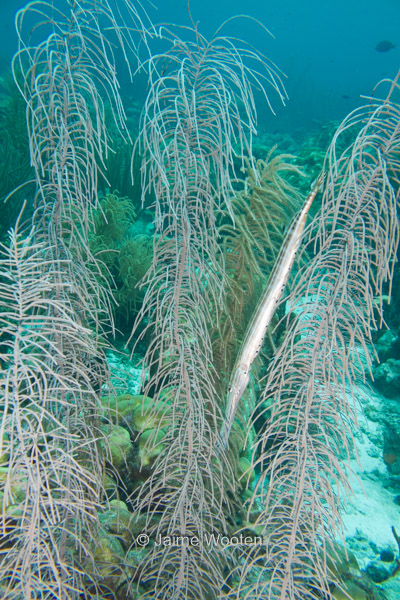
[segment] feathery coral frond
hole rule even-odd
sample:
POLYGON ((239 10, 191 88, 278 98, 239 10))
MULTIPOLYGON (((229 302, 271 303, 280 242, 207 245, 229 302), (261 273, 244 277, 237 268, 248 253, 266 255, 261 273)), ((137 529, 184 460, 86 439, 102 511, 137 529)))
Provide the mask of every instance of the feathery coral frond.
MULTIPOLYGON (((1 360, 0 401, 2 415, 0 432, 2 469, 1 490, 0 577, 9 597, 33 598, 40 592, 45 596, 66 597, 79 586, 80 573, 79 562, 90 555, 88 541, 96 521, 96 509, 99 503, 101 491, 100 466, 93 418, 98 412, 96 396, 91 383, 90 360, 98 359, 98 351, 91 331, 77 324, 73 308, 65 304, 63 292, 58 300, 54 280, 54 266, 46 257, 44 242, 35 244, 33 231, 24 239, 17 229, 10 234, 10 245, 1 247, 0 269, 2 280, 0 295, 0 325, 3 336, 1 360), (61 330, 65 338, 74 342, 68 357, 63 354, 57 341, 61 330), (68 370, 59 368, 68 361, 68 370), (84 522, 85 532, 81 529, 84 522)), ((56 284, 66 292, 71 291, 70 282, 56 284)), ((62 262, 57 262, 57 268, 63 267, 62 262)))
POLYGON ((373 298, 382 296, 384 283, 390 285, 399 237, 399 191, 400 107, 393 95, 384 101, 372 99, 370 105, 351 114, 341 125, 329 151, 326 168, 327 180, 321 209, 310 226, 304 251, 314 254, 297 276, 287 301, 289 308, 286 337, 271 364, 265 389, 258 406, 258 412, 266 413, 267 423, 256 447, 254 464, 262 470, 249 509, 257 503, 264 507, 257 523, 269 538, 262 554, 248 553, 244 562, 236 597, 255 598, 262 594, 271 599, 296 600, 319 597, 312 589, 328 592, 328 582, 335 578, 328 570, 325 553, 341 529, 340 502, 343 490, 350 491, 344 463, 353 451, 353 430, 357 423, 357 415, 354 384, 363 379, 371 364, 370 352, 371 332, 381 321, 381 306, 377 316, 373 298), (340 157, 335 150, 339 138, 351 126, 357 131, 355 141, 340 157), (246 578, 252 570, 258 574, 250 584, 246 578), (266 411, 264 401, 272 401, 271 411, 266 411))
MULTIPOLYGON (((258 84, 258 74, 245 65, 240 52, 228 38, 216 37, 209 42, 195 30, 195 42, 184 42, 164 27, 161 34, 172 42, 170 52, 150 59, 150 89, 143 114, 140 144, 143 155, 143 191, 154 195, 156 233, 152 266, 143 283, 147 288, 140 320, 148 319, 149 343, 144 365, 151 375, 144 391, 155 396, 155 406, 164 403, 168 426, 164 444, 166 451, 157 458, 150 478, 137 497, 137 510, 147 512, 152 531, 158 536, 198 536, 199 546, 169 547, 157 545, 143 563, 142 579, 149 587, 149 595, 172 600, 216 596, 224 578, 223 572, 227 559, 221 548, 211 554, 204 544, 206 534, 214 531, 227 532, 225 510, 233 480, 227 461, 223 465, 216 456, 215 445, 221 407, 216 389, 211 330, 219 317, 226 281, 223 258, 218 242, 217 214, 222 205, 231 213, 232 178, 234 174, 234 156, 233 143, 237 140, 243 153, 250 147, 255 125, 255 113, 252 83, 258 84)), ((253 58, 271 75, 273 69, 254 53, 253 58)))
MULTIPOLYGON (((110 305, 112 301, 110 290, 89 247, 89 233, 93 227, 93 211, 98 206, 97 191, 98 175, 108 151, 108 137, 103 96, 114 107, 115 121, 121 133, 125 130, 123 109, 119 95, 114 58, 114 40, 123 44, 125 56, 134 41, 118 9, 114 14, 107 0, 77 2, 64 2, 65 13, 50 2, 34 1, 18 12, 16 17, 19 50, 14 59, 14 71, 17 83, 26 101, 31 160, 35 172, 37 189, 33 230, 24 242, 18 232, 12 234, 10 249, 3 248, 2 273, 5 283, 0 299, 2 312, 0 316, 3 333, 11 339, 4 344, 10 351, 3 356, 2 386, 0 400, 3 410, 3 441, 6 445, 7 466, 4 478, 0 575, 9 597, 73 599, 91 596, 90 588, 99 589, 98 572, 94 565, 85 572, 84 563, 91 563, 91 550, 98 522, 96 511, 103 493, 104 458, 101 451, 99 422, 101 407, 98 395, 109 374, 99 338, 99 332, 112 328, 110 305), (32 15, 39 20, 29 33, 32 15)), ((140 20, 131 0, 124 0, 122 4, 137 24, 140 20)))

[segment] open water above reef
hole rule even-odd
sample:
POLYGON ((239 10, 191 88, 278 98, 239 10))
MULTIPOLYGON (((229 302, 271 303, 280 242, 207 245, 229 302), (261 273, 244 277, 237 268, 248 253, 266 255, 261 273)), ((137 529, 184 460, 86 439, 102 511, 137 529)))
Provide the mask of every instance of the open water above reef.
MULTIPOLYGON (((311 129, 317 126, 318 121, 340 120, 361 103, 360 96, 371 94, 376 83, 383 78, 395 76, 400 66, 400 6, 398 0, 338 0, 334 2, 327 0, 288 0, 284 2, 259 0, 245 3, 241 0, 191 0, 190 5, 193 18, 203 35, 210 36, 224 20, 236 14, 247 14, 263 23, 274 35, 275 39, 265 34, 263 30, 251 21, 241 20, 234 21, 222 31, 227 35, 235 35, 251 43, 275 63, 286 74, 285 84, 290 98, 285 109, 275 98, 273 104, 278 115, 275 119, 264 109, 258 117, 270 130, 293 131, 299 128, 311 129)), ((17 43, 14 25, 15 11, 26 3, 21 0, 0 0, 1 19, 0 24, 0 68, 9 62, 17 43)), ((186 26, 189 22, 187 11, 187 0, 161 0, 154 2, 158 10, 148 9, 154 23, 168 22, 186 26)))

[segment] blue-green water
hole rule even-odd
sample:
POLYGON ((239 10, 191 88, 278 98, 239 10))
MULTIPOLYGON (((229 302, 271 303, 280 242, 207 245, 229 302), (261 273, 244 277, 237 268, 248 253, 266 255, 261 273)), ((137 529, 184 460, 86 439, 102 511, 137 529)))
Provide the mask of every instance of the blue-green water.
MULTIPOLYGON (((255 0, 248 2, 241 0, 191 0, 190 6, 193 20, 199 24, 200 32, 209 37, 224 20, 236 14, 246 14, 262 22, 276 38, 269 37, 251 21, 238 20, 231 23, 222 31, 226 35, 234 35, 246 40, 265 53, 286 75, 285 83, 289 98, 285 108, 275 99, 274 106, 277 116, 272 118, 266 108, 264 113, 262 106, 259 116, 260 122, 266 120, 267 129, 281 131, 292 131, 298 128, 310 129, 318 126, 318 121, 344 118, 352 109, 361 104, 360 95, 370 95, 376 83, 383 78, 395 76, 400 66, 400 0, 305 0, 301 1, 255 0), (377 51, 376 46, 383 40, 391 41, 396 47, 384 52, 377 51)), ((14 28, 14 17, 16 10, 26 4, 20 0, 0 0, 1 17, 0 24, 0 68, 4 67, 9 61, 17 43, 14 28)), ((159 0, 154 2, 156 10, 149 5, 148 11, 154 23, 169 22, 181 25, 189 23, 186 0, 159 0)))

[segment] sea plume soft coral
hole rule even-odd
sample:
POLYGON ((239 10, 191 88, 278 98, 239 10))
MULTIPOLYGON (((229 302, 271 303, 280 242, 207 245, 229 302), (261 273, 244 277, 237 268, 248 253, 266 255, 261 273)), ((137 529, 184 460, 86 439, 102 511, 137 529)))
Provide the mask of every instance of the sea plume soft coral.
MULTIPOLYGON (((15 15, 20 46, 13 63, 16 81, 26 101, 31 160, 35 175, 36 189, 33 225, 25 240, 19 231, 12 233, 9 247, 3 247, 1 270, 4 284, 0 292, 1 325, 7 351, 2 357, 0 404, 2 411, 2 441, 5 445, 6 473, 1 483, 2 492, 0 578, 7 598, 80 598, 93 595, 102 583, 95 567, 85 573, 85 561, 90 561, 97 528, 97 509, 103 494, 104 462, 98 441, 101 406, 97 395, 108 373, 99 338, 100 332, 112 328, 110 291, 90 250, 88 237, 93 225, 93 215, 98 203, 97 194, 98 177, 108 151, 108 134, 104 110, 104 96, 112 106, 115 123, 120 132, 126 132, 114 61, 115 42, 119 42, 126 57, 129 50, 136 51, 131 31, 123 20, 117 4, 114 12, 107 0, 67 1, 56 6, 44 1, 31 2, 15 15), (12 498, 15 472, 20 476, 22 489, 19 498, 12 498), (18 500, 18 507, 11 515, 9 507, 18 500), (38 19, 32 31, 32 18, 38 19)), ((132 17, 134 27, 146 35, 141 18, 130 0, 122 0, 126 18, 132 17)))
MULTIPOLYGON (((253 464, 262 470, 249 507, 264 506, 256 524, 269 536, 263 552, 246 552, 235 597, 297 600, 318 597, 322 589, 329 594, 329 583, 334 577, 327 569, 326 554, 341 531, 340 505, 342 492, 350 489, 344 464, 354 449, 353 432, 358 423, 354 384, 365 378, 370 368, 371 330, 382 323, 382 305, 376 306, 373 298, 383 296, 385 285, 389 294, 399 240, 400 112, 398 82, 396 78, 385 98, 372 98, 368 105, 350 114, 338 129, 326 158, 327 179, 321 207, 308 229, 304 251, 312 256, 299 272, 286 299, 290 308, 284 341, 272 360, 266 384, 257 406, 257 415, 266 411, 264 401, 272 401, 266 425, 257 443, 253 464), (350 128, 354 128, 355 140, 340 156, 335 153, 338 140, 350 128), (252 584, 248 580, 249 573, 258 573, 252 584)), ((378 93, 386 86, 378 86, 378 93)))
POLYGON ((136 499, 136 510, 148 513, 149 532, 162 538, 179 536, 198 537, 200 544, 153 546, 142 564, 142 581, 148 585, 148 596, 168 599, 192 598, 215 598, 221 589, 228 554, 216 546, 210 553, 205 546, 205 536, 214 531, 227 532, 226 507, 229 503, 229 469, 216 458, 215 442, 221 411, 220 401, 215 385, 216 375, 210 331, 221 310, 226 281, 216 219, 221 206, 231 214, 230 198, 233 188, 235 138, 244 154, 250 147, 255 124, 254 85, 265 93, 262 83, 265 78, 283 99, 284 93, 278 73, 268 61, 247 47, 239 49, 234 40, 218 34, 209 41, 196 30, 184 29, 193 36, 194 41, 184 41, 173 31, 163 28, 161 35, 171 43, 171 50, 150 60, 150 88, 143 114, 140 142, 144 157, 142 169, 144 194, 151 192, 154 197, 156 235, 152 265, 143 282, 147 289, 139 321, 145 321, 150 340, 143 366, 151 372, 146 391, 155 390, 155 403, 169 401, 171 408, 168 412, 168 432, 164 442, 166 451, 158 456, 151 475, 136 499))

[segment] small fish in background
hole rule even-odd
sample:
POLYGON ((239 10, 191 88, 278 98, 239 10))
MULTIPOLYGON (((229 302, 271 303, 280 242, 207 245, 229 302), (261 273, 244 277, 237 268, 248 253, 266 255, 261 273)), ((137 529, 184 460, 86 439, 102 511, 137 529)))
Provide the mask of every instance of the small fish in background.
POLYGON ((397 47, 397 45, 388 40, 382 40, 375 46, 375 50, 382 53, 387 52, 397 47))

